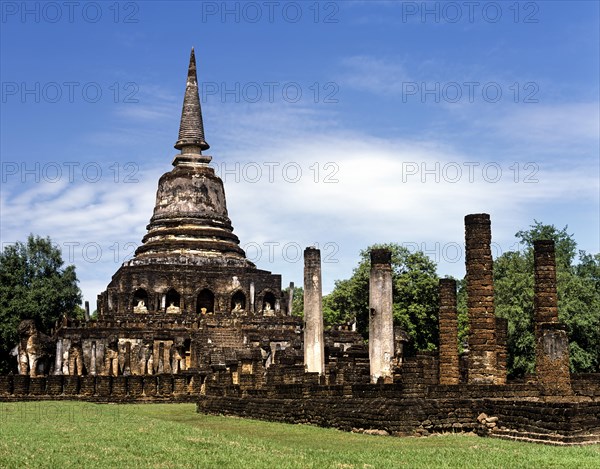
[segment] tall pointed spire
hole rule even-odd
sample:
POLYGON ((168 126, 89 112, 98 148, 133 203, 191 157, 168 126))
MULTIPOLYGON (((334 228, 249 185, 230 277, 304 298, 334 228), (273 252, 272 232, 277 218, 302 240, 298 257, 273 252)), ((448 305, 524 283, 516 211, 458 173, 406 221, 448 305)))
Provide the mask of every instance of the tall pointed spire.
POLYGON ((209 147, 205 140, 201 108, 200 104, 198 86, 194 48, 191 51, 185 94, 178 137, 178 140, 174 146, 177 150, 182 150, 182 153, 197 153, 201 154, 201 150, 207 150, 209 147))
POLYGON ((154 212, 141 245, 136 250, 132 265, 143 265, 157 263, 164 265, 207 265, 225 267, 255 268, 254 264, 246 258, 244 250, 239 246, 239 239, 233 232, 233 227, 228 216, 223 182, 215 173, 215 168, 210 166, 211 156, 201 154, 210 146, 205 142, 199 96, 194 49, 192 47, 178 140, 174 147, 182 151, 174 157, 172 170, 162 175, 159 181, 154 212))

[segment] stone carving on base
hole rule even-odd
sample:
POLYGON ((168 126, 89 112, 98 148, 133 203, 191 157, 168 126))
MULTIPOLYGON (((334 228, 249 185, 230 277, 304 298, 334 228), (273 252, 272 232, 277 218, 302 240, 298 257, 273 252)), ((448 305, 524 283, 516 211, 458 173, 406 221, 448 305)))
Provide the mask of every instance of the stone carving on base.
POLYGON ((68 357, 70 374, 80 376, 84 374, 83 353, 81 343, 78 341, 73 341, 68 351, 68 357))
POLYGON ((29 375, 33 377, 45 374, 49 372, 49 367, 51 351, 49 347, 53 346, 50 337, 38 331, 33 320, 23 320, 18 327, 18 331, 20 338, 19 343, 13 354, 17 356, 19 373, 23 375, 29 375))
POLYGON ((118 350, 118 342, 115 336, 110 341, 108 345, 105 350, 104 363, 104 375, 113 376, 117 376, 119 373, 119 366, 118 359, 119 355, 118 350))
POLYGON ((171 348, 171 367, 172 373, 176 374, 182 371, 186 371, 186 362, 185 358, 186 354, 185 351, 185 347, 183 341, 177 341, 171 348))
POLYGON ((152 365, 151 361, 152 355, 153 341, 150 339, 144 339, 138 351, 138 370, 137 374, 145 375, 146 374, 152 374, 152 365))

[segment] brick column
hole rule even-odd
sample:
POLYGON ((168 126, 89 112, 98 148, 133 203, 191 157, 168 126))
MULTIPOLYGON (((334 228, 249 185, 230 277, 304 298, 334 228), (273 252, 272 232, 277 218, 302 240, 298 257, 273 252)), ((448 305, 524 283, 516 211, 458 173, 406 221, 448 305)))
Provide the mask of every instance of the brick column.
POLYGON ((502 318, 496 317, 496 329, 497 371, 494 384, 502 385, 506 384, 507 374, 507 344, 508 322, 507 318, 502 318))
POLYGON ((439 314, 439 383, 449 385, 459 384, 458 328, 457 311, 456 282, 454 279, 439 279, 439 295, 440 299, 439 314))
POLYGON ((288 295, 287 316, 292 316, 293 305, 294 291, 294 282, 290 282, 289 286, 288 295))
POLYGON ((304 363, 307 372, 316 372, 323 374, 325 369, 324 358, 324 332, 322 306, 322 287, 320 250, 312 247, 305 248, 304 255, 304 363))
POLYGON ((393 382, 393 377, 391 363, 394 356, 393 306, 391 259, 391 252, 386 249, 373 249, 370 254, 371 258, 371 265, 369 289, 369 353, 371 382, 376 383, 380 377, 386 382, 393 382))
POLYGON ((62 364, 63 357, 63 346, 62 339, 58 339, 56 345, 55 365, 54 374, 57 375, 61 375, 62 373, 63 362, 62 364))
POLYGON ((466 260, 467 302, 470 328, 469 339, 469 359, 468 382, 472 384, 493 384, 495 380, 497 360, 496 335, 496 322, 494 306, 493 267, 491 251, 491 223, 489 214, 472 214, 465 217, 466 260))
POLYGON ((534 277, 535 281, 534 294, 534 308, 536 347, 536 374, 543 393, 551 395, 569 395, 573 393, 571 386, 569 363, 569 346, 567 334, 564 326, 559 323, 558 314, 556 282, 555 251, 554 242, 546 240, 534 241, 534 277))
POLYGON ((558 313, 556 283, 555 248, 553 241, 545 240, 534 241, 534 278, 535 282, 534 289, 534 308, 536 335, 538 335, 538 326, 543 323, 558 323, 558 313))

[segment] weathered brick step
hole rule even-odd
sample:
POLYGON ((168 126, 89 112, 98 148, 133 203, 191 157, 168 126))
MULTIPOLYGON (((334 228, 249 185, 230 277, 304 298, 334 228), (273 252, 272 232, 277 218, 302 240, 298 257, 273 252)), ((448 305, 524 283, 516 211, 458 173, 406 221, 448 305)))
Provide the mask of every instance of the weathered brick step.
POLYGON ((516 430, 500 429, 496 429, 487 435, 492 438, 496 438, 515 441, 519 441, 559 446, 576 446, 594 444, 600 444, 600 434, 579 435, 569 436, 558 434, 551 434, 528 432, 524 432, 516 430))

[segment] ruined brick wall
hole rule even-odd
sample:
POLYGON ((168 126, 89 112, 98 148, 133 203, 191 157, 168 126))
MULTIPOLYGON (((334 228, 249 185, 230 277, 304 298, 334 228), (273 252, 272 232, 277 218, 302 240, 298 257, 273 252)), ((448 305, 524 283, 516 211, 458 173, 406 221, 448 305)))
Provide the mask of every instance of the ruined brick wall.
POLYGON ((308 423, 325 427, 332 427, 347 431, 355 429, 372 430, 382 430, 394 435, 414 435, 420 428, 423 432, 435 429, 452 431, 453 426, 467 431, 476 429, 478 411, 469 400, 441 400, 431 401, 415 398, 396 399, 388 397, 360 397, 348 398, 343 395, 343 388, 320 389, 318 396, 313 389, 289 389, 280 396, 254 397, 241 398, 233 396, 225 396, 215 399, 210 397, 199 399, 198 412, 232 415, 289 423, 308 423))
POLYGON ((423 388, 427 386, 439 384, 439 360, 437 352, 430 352, 420 351, 416 356, 405 358, 400 369, 395 376, 395 382, 401 384, 406 387, 418 387, 423 388))
POLYGON ((191 374, 179 375, 163 374, 150 376, 70 376, 54 375, 43 377, 31 377, 24 375, 8 375, 0 376, 0 401, 50 399, 73 399, 103 402, 164 401, 174 401, 189 402, 195 400, 200 395, 206 376, 198 374, 191 374))
POLYGON ((376 384, 324 386, 312 383, 269 386, 263 389, 244 392, 237 386, 218 387, 218 394, 207 388, 207 393, 199 398, 197 406, 198 412, 239 416, 291 423, 307 423, 349 431, 379 430, 395 435, 420 435, 447 431, 451 432, 472 431, 485 435, 550 443, 573 444, 600 442, 600 402, 548 402, 532 400, 538 394, 535 385, 467 385, 431 386, 420 395, 400 384, 376 384))
POLYGON ((366 347, 354 347, 337 356, 329 357, 329 363, 326 364, 326 369, 327 383, 332 384, 357 383, 368 383, 370 380, 370 364, 366 347))
POLYGON ((576 396, 583 396, 600 400, 600 373, 582 373, 580 374, 575 374, 571 375, 572 390, 576 396))
POLYGON ((600 401, 570 402, 566 400, 548 401, 484 399, 483 404, 486 413, 498 419, 492 435, 500 438, 551 444, 570 445, 600 443, 600 401))
POLYGON ((583 397, 543 400, 540 388, 534 384, 482 385, 425 385, 421 383, 322 385, 318 373, 303 373, 302 366, 274 365, 267 374, 266 381, 260 379, 264 372, 239 373, 237 385, 232 371, 218 370, 207 375, 196 374, 141 376, 62 376, 32 377, 21 375, 0 375, 0 401, 31 400, 67 400, 72 399, 102 402, 198 402, 199 411, 295 423, 310 423, 344 429, 376 429, 398 434, 423 434, 446 431, 473 431, 498 437, 555 443, 575 444, 600 440, 600 374, 573 375, 575 393, 583 397), (483 422, 476 419, 482 412, 493 418, 483 422))

